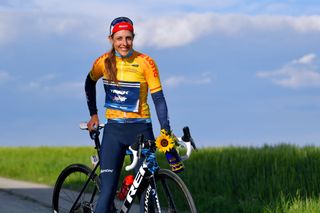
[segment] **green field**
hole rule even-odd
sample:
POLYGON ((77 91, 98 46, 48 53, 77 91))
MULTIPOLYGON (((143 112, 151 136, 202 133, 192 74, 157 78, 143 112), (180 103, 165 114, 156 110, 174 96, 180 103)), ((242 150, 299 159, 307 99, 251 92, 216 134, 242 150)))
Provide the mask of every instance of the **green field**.
MULTIPOLYGON (((201 149, 193 154, 191 158, 185 163, 186 170, 180 175, 190 190, 195 200, 199 212, 293 212, 320 212, 320 148, 311 146, 307 147, 298 147, 290 145, 283 144, 275 146, 266 146, 258 148, 248 147, 230 147, 201 149)), ((60 171, 70 163, 82 163, 90 165, 90 156, 96 152, 92 147, 18 147, 12 148, 0 147, 0 176, 9 177, 53 185, 60 171)), ((169 168, 162 154, 157 154, 161 167, 169 168)))

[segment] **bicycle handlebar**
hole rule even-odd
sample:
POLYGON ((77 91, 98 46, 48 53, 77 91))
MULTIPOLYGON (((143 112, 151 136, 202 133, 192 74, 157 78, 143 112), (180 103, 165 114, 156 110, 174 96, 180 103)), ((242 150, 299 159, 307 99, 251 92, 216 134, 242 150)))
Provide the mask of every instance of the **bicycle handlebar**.
POLYGON ((128 171, 132 170, 133 169, 134 169, 138 162, 139 157, 138 156, 138 150, 135 150, 130 147, 132 146, 129 146, 129 150, 132 152, 133 158, 132 163, 130 165, 126 166, 125 165, 125 170, 128 171))
MULTIPOLYGON (((179 145, 184 146, 187 150, 186 155, 182 156, 181 157, 182 162, 186 160, 190 157, 193 150, 197 150, 195 143, 192 137, 191 136, 190 131, 188 126, 187 126, 183 128, 183 136, 181 137, 177 137, 178 141, 177 141, 179 145)), ((145 146, 150 148, 150 143, 144 143, 144 139, 142 134, 138 136, 138 141, 130 146, 129 145, 129 150, 131 151, 133 155, 133 159, 131 164, 125 167, 126 172, 127 171, 132 170, 136 165, 137 164, 140 157, 142 148, 145 146)), ((98 127, 96 127, 96 131, 91 131, 90 134, 91 139, 95 140, 95 141, 99 139, 99 130, 103 128, 104 128, 105 124, 104 123, 100 123, 98 127)), ((81 130, 88 130, 87 123, 83 122, 79 125, 81 130)), ((96 144, 96 147, 99 147, 100 144, 96 144)))
MULTIPOLYGON (((87 123, 88 122, 81 122, 79 125, 81 130, 88 130, 87 123)), ((99 123, 99 127, 98 128, 99 130, 103 128, 104 128, 105 124, 103 123, 99 123)))
MULTIPOLYGON (((190 133, 189 127, 184 127, 183 129, 183 133, 184 133, 182 137, 177 137, 178 141, 177 141, 180 145, 184 146, 187 150, 186 155, 182 156, 181 155, 181 160, 184 161, 188 159, 190 157, 193 150, 197 150, 195 143, 190 133)), ((137 142, 130 146, 129 145, 129 150, 132 152, 133 156, 133 160, 131 164, 125 167, 125 170, 128 171, 134 169, 140 157, 141 153, 142 146, 144 145, 143 140, 143 136, 139 136, 139 138, 137 142)))

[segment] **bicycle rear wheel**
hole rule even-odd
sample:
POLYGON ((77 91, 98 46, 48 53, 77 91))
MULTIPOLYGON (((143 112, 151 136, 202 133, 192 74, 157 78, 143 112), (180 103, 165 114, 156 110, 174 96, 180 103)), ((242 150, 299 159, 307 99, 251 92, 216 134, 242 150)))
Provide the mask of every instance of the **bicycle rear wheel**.
MULTIPOLYGON (((180 177, 176 174, 169 170, 165 169, 160 169, 156 177, 156 183, 157 193, 161 210, 161 212, 172 213, 182 213, 186 212, 195 213, 197 212, 192 196, 188 189, 180 177)), ((145 212, 156 212, 155 210, 157 205, 154 198, 150 184, 146 190, 145 199, 145 212)))
POLYGON ((91 213, 95 206, 98 198, 100 187, 100 182, 98 177, 96 174, 89 180, 90 175, 92 171, 89 167, 79 164, 72 164, 64 169, 60 174, 55 185, 53 193, 53 198, 52 202, 54 213, 63 213, 67 212, 82 213, 91 213), (88 180, 88 183, 80 197, 79 201, 75 204, 76 200, 84 186, 88 180), (74 205, 73 211, 70 211, 73 205, 74 205))

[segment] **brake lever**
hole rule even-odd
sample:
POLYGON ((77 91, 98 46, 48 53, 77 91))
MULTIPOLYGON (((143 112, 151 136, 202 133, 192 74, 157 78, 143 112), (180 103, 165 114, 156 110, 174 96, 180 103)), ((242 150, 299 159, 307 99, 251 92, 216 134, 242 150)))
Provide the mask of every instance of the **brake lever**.
POLYGON ((100 133, 101 132, 97 129, 95 129, 89 132, 89 134, 91 139, 94 140, 98 137, 99 137, 100 133))

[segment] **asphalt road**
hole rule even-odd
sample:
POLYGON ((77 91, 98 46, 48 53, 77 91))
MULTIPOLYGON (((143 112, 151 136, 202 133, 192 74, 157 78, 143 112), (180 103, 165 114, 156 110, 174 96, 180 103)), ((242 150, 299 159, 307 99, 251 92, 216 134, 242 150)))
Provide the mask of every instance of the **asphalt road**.
POLYGON ((22 197, 12 194, 8 191, 0 190, 0 212, 5 213, 24 213, 28 212, 39 213, 52 213, 51 209, 33 200, 30 200, 24 197, 22 197))
MULTIPOLYGON (((49 186, 45 185, 39 184, 23 181, 14 180, 6 178, 0 177, 0 213, 52 213, 51 203, 53 188, 49 186)), ((131 213, 139 212, 139 206, 134 204, 130 210, 131 213)), ((122 204, 118 202, 116 204, 118 207, 122 204)))
POLYGON ((44 185, 21 181, 13 180, 5 178, 0 177, 0 213, 24 213, 28 212, 39 213, 52 213, 51 205, 52 189, 51 187, 44 185))

